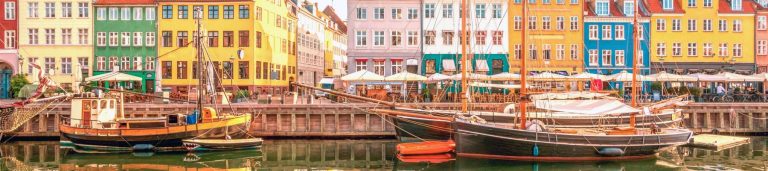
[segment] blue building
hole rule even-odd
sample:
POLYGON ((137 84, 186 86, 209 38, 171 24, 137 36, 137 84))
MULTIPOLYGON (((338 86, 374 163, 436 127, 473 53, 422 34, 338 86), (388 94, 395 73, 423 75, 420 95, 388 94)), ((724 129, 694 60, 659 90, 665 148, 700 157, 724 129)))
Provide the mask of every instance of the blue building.
MULTIPOLYGON (((584 19, 584 64, 585 72, 607 75, 618 73, 622 71, 632 72, 632 68, 635 64, 634 60, 635 54, 633 47, 635 41, 633 36, 634 24, 633 26, 634 10, 634 1, 630 0, 619 1, 609 0, 587 0, 584 7, 585 14, 584 19)), ((641 39, 637 57, 639 62, 638 69, 642 75, 646 75, 650 74, 649 40, 649 14, 640 2, 640 12, 638 18, 640 25, 638 35, 641 39)), ((616 89, 623 87, 623 83, 610 83, 606 88, 616 89)))

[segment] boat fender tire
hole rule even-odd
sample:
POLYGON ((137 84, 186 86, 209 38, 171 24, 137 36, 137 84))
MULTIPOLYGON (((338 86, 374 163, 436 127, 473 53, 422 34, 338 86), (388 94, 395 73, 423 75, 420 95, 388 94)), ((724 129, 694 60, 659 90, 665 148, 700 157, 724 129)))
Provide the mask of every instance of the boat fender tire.
POLYGON ((598 150, 597 153, 603 156, 611 157, 622 156, 626 153, 621 149, 619 148, 602 148, 598 150))
POLYGON ((133 148, 130 148, 134 151, 149 151, 154 149, 154 146, 150 144, 137 144, 131 147, 133 148))
POLYGON ((526 130, 533 131, 546 131, 547 129, 546 124, 540 120, 532 120, 526 123, 526 130))

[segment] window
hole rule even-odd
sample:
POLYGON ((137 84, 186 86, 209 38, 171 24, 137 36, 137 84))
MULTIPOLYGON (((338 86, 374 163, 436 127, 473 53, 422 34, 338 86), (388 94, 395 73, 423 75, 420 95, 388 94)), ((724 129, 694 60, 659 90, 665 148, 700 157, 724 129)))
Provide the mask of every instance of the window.
POLYGON ((425 40, 425 44, 428 45, 434 45, 435 43, 435 33, 436 35, 435 31, 426 31, 425 40))
POLYGON ((657 56, 666 56, 666 47, 665 43, 657 43, 656 52, 657 50, 657 56))
POLYGON ((27 42, 31 45, 37 45, 38 43, 38 29, 30 28, 32 29, 28 29, 29 35, 29 42, 27 42))
POLYGON ((215 5, 209 5, 208 8, 208 19, 218 19, 219 17, 219 6, 215 5))
POLYGON ((703 0, 703 6, 706 7, 712 7, 712 0, 703 0))
POLYGON ((64 74, 71 74, 72 72, 72 58, 68 57, 65 57, 61 58, 61 73, 64 74))
POLYGON ((51 2, 46 2, 45 5, 45 17, 47 18, 51 18, 55 17, 55 3, 51 2))
POLYGON ((233 39, 234 33, 231 31, 224 31, 223 34, 223 47, 233 47, 234 42, 233 39))
POLYGON ((664 10, 672 10, 673 8, 673 0, 662 0, 662 4, 663 2, 662 6, 664 10))
POLYGON ((600 39, 598 37, 598 26, 596 25, 590 25, 589 28, 589 39, 592 40, 596 40, 600 39))
POLYGON ((126 56, 124 57, 122 57, 120 70, 124 70, 125 71, 130 70, 130 68, 131 58, 126 56))
POLYGON ((434 18, 435 16, 435 9, 436 11, 435 4, 433 3, 426 3, 424 6, 424 18, 434 18))
POLYGON ((108 8, 100 7, 98 8, 97 9, 97 20, 106 20, 107 18, 106 9, 108 8))
POLYGON ((162 13, 163 19, 171 19, 173 15, 173 6, 169 5, 163 5, 162 8, 162 13))
POLYGON ((264 79, 269 79, 270 67, 269 69, 270 64, 267 62, 263 62, 262 69, 263 69, 262 72, 263 75, 262 75, 264 79))
POLYGON ((529 51, 528 55, 530 59, 535 60, 537 59, 536 46, 535 44, 530 44, 529 47, 529 51))
POLYGON ((603 25, 602 28, 602 39, 605 40, 611 40, 612 38, 612 33, 611 26, 609 25, 603 25))
POLYGON ((760 55, 768 55, 768 41, 766 40, 760 40, 758 41, 757 42, 757 54, 760 55))
POLYGON ((241 79, 249 79, 249 62, 247 61, 239 61, 238 64, 238 78, 241 79))
POLYGON ((61 29, 62 33, 62 44, 65 45, 71 45, 72 43, 71 38, 72 40, 72 30, 70 29, 61 29))
POLYGON ((453 4, 449 3, 445 4, 442 4, 442 17, 445 18, 453 18, 453 4))
POLYGON ((249 7, 248 5, 247 5, 239 5, 239 18, 242 19, 249 19, 249 13, 250 15, 249 10, 250 12, 249 7))
POLYGON ((542 17, 542 29, 545 30, 550 30, 551 27, 550 18, 549 16, 546 16, 542 17))
POLYGON ((661 19, 657 19, 656 24, 656 31, 666 31, 666 23, 665 21, 667 20, 661 19))
POLYGON ((379 61, 374 61, 373 63, 374 71, 376 74, 384 76, 385 74, 385 65, 383 60, 379 61))
POLYGON ((218 47, 219 33, 218 31, 209 31, 208 34, 208 47, 218 47))
POLYGON ((565 53, 565 49, 563 44, 557 44, 556 47, 556 52, 555 57, 556 55, 556 60, 563 60, 564 58, 565 53))
POLYGON ((249 47, 250 45, 250 36, 249 31, 239 31, 239 47, 249 47))
POLYGON ((356 31, 355 39, 356 41, 356 46, 359 47, 366 46, 367 44, 367 36, 366 31, 356 31))
POLYGON ((419 44, 418 37, 419 36, 417 31, 408 31, 408 45, 410 46, 414 46, 419 44))
POLYGON ((733 44, 733 57, 742 57, 742 44, 736 43, 737 44, 733 44))
POLYGON ((188 6, 184 5, 179 5, 178 8, 178 19, 187 19, 188 17, 188 6))
POLYGON ((150 70, 148 71, 155 70, 155 58, 153 57, 146 57, 145 68, 145 70, 150 70))
POLYGON ((72 16, 72 3, 70 2, 63 2, 61 3, 62 7, 62 17, 65 18, 71 18, 72 16))
POLYGON ((625 38, 624 25, 616 25, 615 28, 615 39, 618 40, 625 40, 625 38))
POLYGON ((493 45, 502 45, 503 39, 503 33, 505 32, 499 31, 493 31, 492 40, 493 45))
POLYGON ((557 21, 556 26, 556 30, 564 30, 564 18, 563 16, 559 16, 555 19, 557 20, 556 23, 557 21))
MULTIPOLYGON (((577 16, 571 16, 570 19, 570 30, 575 31, 579 29, 579 20, 577 16)), ((575 1, 579 1, 577 0, 572 0, 572 2, 575 1)))
POLYGON ((536 16, 529 16, 528 23, 528 29, 531 30, 535 30, 536 28, 536 21, 537 23, 536 18, 537 20, 536 16))
POLYGON ((187 79, 187 73, 188 75, 187 66, 187 61, 177 61, 177 79, 187 79))
POLYGON ((46 39, 46 45, 51 45, 55 44, 55 29, 45 29, 46 39))
POLYGON ((16 6, 15 2, 11 1, 7 1, 3 4, 5 5, 4 10, 4 19, 7 20, 15 20, 16 18, 16 6))
POLYGON ((644 40, 644 31, 645 33, 643 25, 638 25, 637 28, 638 35, 637 35, 639 40, 644 40))
POLYGON ((118 46, 119 44, 119 37, 117 32, 110 32, 109 35, 109 46, 118 46))
POLYGON ((597 0, 595 6, 595 13, 599 16, 608 16, 610 10, 609 9, 609 2, 605 0, 597 0))
POLYGON ((90 10, 89 3, 87 2, 79 2, 78 5, 78 13, 79 11, 78 17, 82 18, 86 18, 89 17, 89 8, 90 10))
POLYGON ((172 32, 170 31, 163 31, 162 34, 163 42, 163 47, 172 47, 172 32))
POLYGON ((602 55, 601 53, 602 59, 602 65, 604 66, 608 66, 612 65, 612 61, 611 63, 612 57, 612 51, 610 50, 602 50, 602 55))
POLYGON ((254 73, 255 79, 261 79, 262 75, 261 72, 262 74, 261 65, 262 65, 260 61, 256 61, 255 64, 255 75, 254 73))
POLYGON ((625 55, 624 50, 617 50, 613 53, 615 53, 615 65, 618 66, 624 66, 625 64, 625 55))
POLYGON ((147 7, 147 8, 143 10, 147 12, 147 14, 145 15, 148 21, 156 20, 155 19, 155 8, 149 7, 147 7))
POLYGON ((704 19, 706 20, 703 20, 703 31, 709 32, 712 31, 712 20, 708 19, 704 19))
POLYGON ((680 19, 673 19, 672 22, 672 31, 681 31, 681 23, 680 19))
POLYGON ((634 2, 630 1, 625 1, 624 3, 623 12, 624 10, 624 15, 630 17, 634 16, 635 12, 635 9, 634 2))
POLYGON ((720 19, 719 22, 718 26, 718 30, 721 32, 723 32, 727 31, 728 23, 727 25, 727 20, 723 19, 720 19))
POLYGON ((359 19, 363 20, 367 18, 366 16, 366 12, 367 13, 365 8, 356 8, 356 14, 357 14, 356 18, 359 19))
POLYGON ((484 45, 486 44, 487 32, 485 31, 476 31, 475 34, 475 44, 478 45, 484 45))
POLYGON ((6 30, 4 33, 5 36, 4 37, 5 48, 10 49, 15 48, 16 46, 16 31, 14 30, 6 30))
POLYGON ((127 21, 131 19, 131 15, 130 11, 131 12, 130 8, 126 7, 125 7, 121 9, 121 20, 127 21))
POLYGON ((742 9, 742 1, 740 0, 734 0, 730 1, 731 3, 731 9, 734 11, 741 11, 742 9))
POLYGON ((570 0, 570 4, 577 4, 580 2, 577 0, 570 0))
POLYGON ((418 9, 414 8, 410 8, 409 10, 408 8, 408 19, 418 19, 418 9))
POLYGON ((703 50, 704 48, 703 55, 706 56, 712 56, 714 55, 713 48, 712 44, 710 43, 703 43, 703 50))
POLYGON ((391 34, 391 45, 394 46, 399 46, 403 43, 402 42, 401 32, 397 31, 392 31, 391 34))
POLYGON ((28 5, 28 16, 31 18, 38 18, 38 3, 36 2, 29 2, 28 5))
POLYGON ((742 24, 741 20, 735 19, 737 20, 733 20, 733 31, 736 32, 742 32, 742 24))
POLYGON ((184 31, 178 31, 177 33, 177 37, 178 47, 187 47, 188 45, 188 32, 184 31))
POLYGON ((589 65, 592 66, 597 66, 598 64, 598 51, 594 49, 591 49, 588 51, 589 55, 589 65))
POLYGON ((257 48, 261 48, 262 46, 262 33, 257 31, 256 34, 255 39, 255 43, 257 48))
POLYGON ((79 44, 84 45, 88 44, 89 37, 88 34, 89 33, 88 29, 78 29, 78 42, 79 44))
POLYGON ((122 32, 121 35, 121 46, 126 46, 124 47, 131 46, 131 33, 129 32, 122 32))
POLYGON ((502 9, 503 8, 502 4, 498 4, 499 3, 495 4, 492 4, 493 11, 492 12, 492 18, 503 18, 502 9))
POLYGON ((719 46, 719 56, 726 57, 728 56, 728 50, 727 43, 720 43, 719 46))
POLYGON ((398 8, 393 8, 391 9, 392 19, 402 19, 402 9, 398 8))
POLYGON ((673 52, 672 56, 682 56, 681 49, 681 43, 673 43, 672 52, 673 52))
POLYGON ((443 41, 443 45, 451 45, 453 44, 454 36, 454 32, 452 31, 443 31, 442 34, 443 41))
POLYGON ((690 57, 694 57, 697 56, 697 44, 695 43, 688 43, 688 48, 687 46, 688 53, 686 54, 690 57))
POLYGON ((357 60, 355 64, 357 65, 355 65, 356 67, 356 71, 368 70, 367 69, 367 65, 366 60, 357 60))
POLYGON ((139 56, 135 57, 134 56, 133 70, 137 71, 142 70, 142 65, 141 61, 142 63, 141 57, 137 57, 139 56))
POLYGON ((32 64, 37 64, 37 58, 35 57, 29 57, 31 58, 26 58, 28 59, 27 63, 28 73, 33 73, 33 72, 34 66, 33 68, 32 64))
POLYGON ((402 72, 402 60, 391 60, 391 73, 398 73, 402 72))
POLYGON ((581 49, 580 50, 577 44, 571 44, 570 54, 571 56, 571 60, 578 60, 578 57, 579 53, 578 53, 581 49))
POLYGON ((102 71, 106 70, 106 57, 102 56, 95 57, 97 58, 97 70, 102 71))
POLYGON ((758 22, 757 29, 760 30, 766 30, 768 27, 767 17, 765 16, 758 16, 758 22))
POLYGON ((155 46, 155 40, 156 42, 155 36, 155 32, 146 32, 145 35, 146 33, 145 43, 146 41, 146 46, 151 46, 149 47, 155 46))
POLYGON ((143 32, 134 32, 133 35, 133 46, 143 46, 142 44, 143 36, 143 32))
POLYGON ((521 26, 522 18, 521 16, 514 16, 514 22, 513 26, 514 30, 521 30, 522 24, 521 26))
POLYGON ((689 20, 688 21, 688 31, 697 31, 697 21, 693 19, 689 20))
POLYGON ((519 60, 521 59, 522 47, 520 44, 515 44, 514 47, 514 58, 515 60, 519 60))
POLYGON ((485 18, 486 16, 486 4, 476 4, 475 6, 475 10, 476 18, 485 18))
MULTIPOLYGON (((223 7, 224 11, 223 18, 226 19, 233 19, 234 17, 234 6, 232 5, 226 5, 224 6, 223 7)), ((230 74, 231 76, 231 73, 230 74)))
POLYGON ((55 58, 50 57, 46 57, 44 60, 45 62, 44 64, 42 73, 50 74, 54 74, 55 73, 54 68, 55 70, 55 58), (50 72, 53 71, 53 73, 50 72))
POLYGON ((380 20, 384 19, 384 8, 376 8, 372 9, 374 10, 374 19, 380 20))
POLYGON ((690 7, 696 7, 696 1, 698 0, 687 0, 687 6, 690 7))

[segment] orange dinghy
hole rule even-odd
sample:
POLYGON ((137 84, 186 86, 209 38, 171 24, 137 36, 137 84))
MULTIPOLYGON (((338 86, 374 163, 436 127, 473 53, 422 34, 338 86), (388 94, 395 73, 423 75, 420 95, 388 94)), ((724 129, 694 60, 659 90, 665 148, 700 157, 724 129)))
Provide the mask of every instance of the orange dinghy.
POLYGON ((450 161, 454 160, 454 159, 453 155, 446 153, 442 154, 438 154, 422 155, 406 155, 398 154, 397 157, 400 161, 408 163, 425 163, 423 162, 430 163, 441 163, 450 161))
POLYGON ((397 151, 402 155, 418 155, 435 154, 448 153, 454 151, 455 147, 455 142, 449 140, 447 141, 430 141, 411 143, 401 143, 396 146, 397 151))

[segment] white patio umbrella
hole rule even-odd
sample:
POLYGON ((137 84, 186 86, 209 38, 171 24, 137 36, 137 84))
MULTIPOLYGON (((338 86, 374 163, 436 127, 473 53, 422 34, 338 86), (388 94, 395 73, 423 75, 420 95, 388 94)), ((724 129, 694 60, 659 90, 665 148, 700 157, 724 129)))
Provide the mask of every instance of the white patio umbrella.
POLYGON ((135 76, 123 73, 116 71, 112 71, 114 72, 111 72, 99 75, 89 77, 84 80, 90 82, 105 81, 115 82, 120 81, 142 81, 142 78, 135 76))
MULTIPOLYGON (((622 82, 631 82, 633 78, 633 74, 626 71, 622 71, 619 73, 608 76, 608 80, 622 82)), ((645 76, 641 75, 636 75, 637 81, 653 81, 653 80, 645 76)))
POLYGON ((750 76, 738 74, 728 72, 724 72, 719 74, 717 74, 726 78, 726 81, 731 82, 760 82, 764 80, 765 79, 750 76))
POLYGON ((385 80, 385 77, 369 71, 367 70, 361 70, 341 77, 341 80, 346 81, 381 81, 385 80))
POLYGON ((754 74, 749 76, 753 77, 763 79, 763 81, 764 81, 768 80, 768 73, 761 73, 759 74, 754 74))
POLYGON ((727 79, 725 76, 719 75, 712 75, 701 73, 697 73, 695 74, 689 74, 688 76, 696 78, 698 81, 703 82, 716 82, 727 81, 727 79))
MULTIPOLYGON (((489 80, 490 77, 487 75, 478 74, 472 73, 468 73, 467 75, 468 79, 473 80, 489 80)), ((457 81, 462 79, 462 74, 457 74, 450 77, 451 80, 455 80, 457 81)))
POLYGON ((412 73, 405 71, 403 71, 403 72, 392 75, 385 77, 384 81, 424 81, 428 79, 427 77, 420 75, 412 73))
POLYGON ((501 73, 489 76, 489 80, 498 81, 504 81, 515 80, 519 80, 521 75, 517 74, 505 72, 503 72, 501 73))
POLYGON ((697 78, 685 75, 680 75, 668 73, 664 71, 661 71, 661 72, 654 74, 646 76, 656 81, 660 81, 665 82, 669 81, 674 82, 678 81, 685 82, 691 82, 699 80, 697 78))
POLYGON ((440 81, 447 80, 451 78, 451 76, 446 75, 438 73, 436 73, 431 75, 427 78, 428 83, 429 82, 435 82, 440 81))
POLYGON ((569 77, 562 75, 549 72, 543 72, 536 75, 531 76, 530 79, 534 81, 560 81, 565 80, 569 77))
POLYGON ((569 76, 568 77, 569 79, 580 80, 588 80, 595 79, 606 80, 607 78, 607 76, 599 74, 595 74, 586 72, 583 72, 581 73, 569 76))

